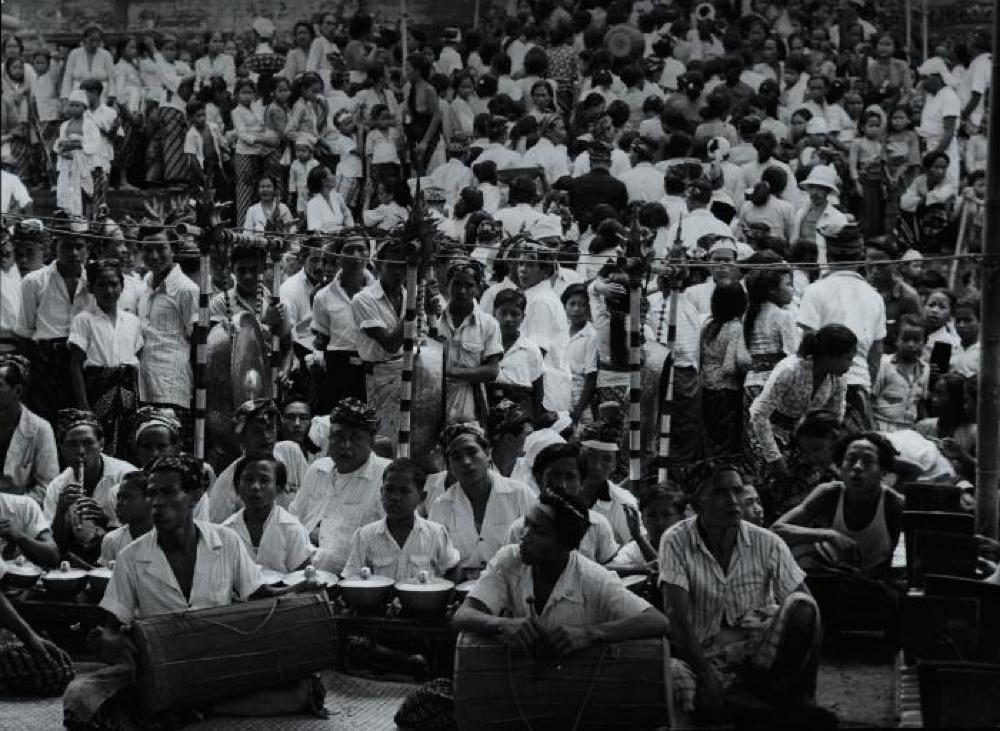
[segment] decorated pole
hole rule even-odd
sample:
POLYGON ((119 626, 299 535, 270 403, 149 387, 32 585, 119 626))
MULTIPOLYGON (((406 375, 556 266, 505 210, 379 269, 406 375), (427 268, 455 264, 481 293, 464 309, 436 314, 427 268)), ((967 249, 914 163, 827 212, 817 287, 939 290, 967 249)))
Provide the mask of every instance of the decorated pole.
MULTIPOLYGON (((674 395, 675 367, 675 354, 677 313, 680 287, 678 272, 669 270, 670 282, 669 318, 668 320, 666 346, 669 352, 666 368, 666 382, 660 409, 660 424, 658 458, 658 483, 665 483, 668 479, 668 463, 671 446, 671 413, 674 395)), ((682 247, 681 232, 683 217, 679 221, 674 246, 676 252, 682 247)), ((656 339, 660 342, 663 314, 662 310, 656 339)))
MULTIPOLYGON (((282 238, 277 237, 269 242, 268 250, 272 267, 272 284, 269 302, 269 314, 273 321, 279 302, 279 290, 281 282, 281 269, 280 265, 283 251, 282 238)), ((271 379, 271 396, 277 404, 279 395, 279 378, 282 360, 281 353, 281 338, 277 331, 277 321, 271 327, 270 373, 271 379)))
POLYGON ((633 494, 638 494, 641 485, 642 471, 641 456, 642 452, 641 437, 641 321, 642 290, 641 263, 641 233, 636 215, 633 222, 626 248, 629 290, 629 408, 628 412, 629 426, 629 482, 633 494))
POLYGON ((185 225, 186 232, 198 236, 200 258, 199 277, 198 322, 194 329, 195 364, 194 371, 194 406, 193 411, 194 425, 194 456, 204 461, 206 449, 207 386, 207 365, 208 357, 207 340, 210 327, 209 306, 212 288, 211 281, 211 236, 200 229, 185 225))

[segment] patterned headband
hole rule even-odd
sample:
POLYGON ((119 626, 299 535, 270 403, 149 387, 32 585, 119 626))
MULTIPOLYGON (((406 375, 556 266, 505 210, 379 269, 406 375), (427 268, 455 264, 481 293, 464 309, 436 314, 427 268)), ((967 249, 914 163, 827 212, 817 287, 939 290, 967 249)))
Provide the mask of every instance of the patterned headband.
POLYGON ((353 427, 367 431, 374 435, 377 430, 377 412, 373 407, 355 398, 349 397, 343 399, 332 408, 330 414, 330 424, 338 424, 344 427, 353 427))

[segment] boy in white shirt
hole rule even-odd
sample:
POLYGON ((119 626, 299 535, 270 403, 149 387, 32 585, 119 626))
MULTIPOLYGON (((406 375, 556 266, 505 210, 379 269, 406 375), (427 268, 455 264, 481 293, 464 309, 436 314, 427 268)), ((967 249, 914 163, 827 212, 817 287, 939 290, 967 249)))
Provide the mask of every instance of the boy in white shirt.
POLYGON ((365 145, 365 152, 367 156, 373 184, 390 177, 401 178, 401 166, 398 148, 399 135, 394 116, 387 106, 382 104, 376 104, 371 111, 371 122, 373 126, 367 134, 365 145))
POLYGON ((344 200, 348 207, 354 210, 360 201, 363 173, 362 159, 357 149, 357 144, 355 139, 356 129, 353 113, 347 110, 342 110, 335 115, 333 120, 338 133, 336 137, 328 140, 331 150, 339 156, 335 177, 335 188, 344 200))
POLYGON ((290 163, 288 189, 290 196, 294 196, 294 209, 299 217, 305 217, 307 203, 309 198, 307 184, 308 175, 311 170, 320 164, 313 156, 316 139, 308 133, 301 133, 296 139, 294 146, 294 160, 290 163))
POLYGON ((315 549, 310 542, 307 532, 300 520, 276 503, 277 494, 285 490, 287 479, 286 467, 270 453, 263 452, 239 458, 232 477, 244 507, 224 521, 222 525, 235 531, 245 545, 251 556, 262 568, 285 574, 304 568, 311 560, 315 549))
POLYGON ((147 497, 146 490, 148 479, 144 472, 137 471, 125 474, 118 488, 116 499, 116 513, 121 526, 105 534, 102 540, 99 564, 109 568, 124 548, 133 541, 148 533, 152 528, 151 504, 147 497))
POLYGON ((351 550, 342 574, 344 578, 356 577, 365 566, 374 574, 387 576, 398 581, 413 578, 425 570, 429 577, 454 578, 460 557, 444 526, 420 517, 417 512, 425 496, 426 473, 413 459, 399 457, 385 468, 382 479, 381 496, 385 518, 368 524, 358 529, 353 536, 351 550))
POLYGON ((93 121, 100 133, 99 143, 92 159, 92 174, 94 190, 93 203, 95 210, 106 202, 108 185, 114 153, 114 143, 119 131, 119 122, 116 110, 108 106, 101 101, 104 90, 103 83, 95 79, 88 79, 81 83, 80 88, 87 93, 88 107, 85 115, 93 121))

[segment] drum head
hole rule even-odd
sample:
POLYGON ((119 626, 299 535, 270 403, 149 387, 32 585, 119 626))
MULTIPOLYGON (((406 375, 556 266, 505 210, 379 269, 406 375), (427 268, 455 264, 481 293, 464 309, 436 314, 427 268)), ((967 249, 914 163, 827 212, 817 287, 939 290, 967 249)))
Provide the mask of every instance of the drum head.
POLYGON ((232 408, 236 409, 247 400, 266 397, 270 390, 270 369, 268 363, 270 349, 266 341, 256 316, 247 312, 242 312, 234 316, 230 370, 233 395, 232 408))
POLYGON ((622 59, 640 55, 644 49, 645 43, 642 33, 637 28, 625 24, 613 26, 605 36, 605 47, 614 58, 622 59))

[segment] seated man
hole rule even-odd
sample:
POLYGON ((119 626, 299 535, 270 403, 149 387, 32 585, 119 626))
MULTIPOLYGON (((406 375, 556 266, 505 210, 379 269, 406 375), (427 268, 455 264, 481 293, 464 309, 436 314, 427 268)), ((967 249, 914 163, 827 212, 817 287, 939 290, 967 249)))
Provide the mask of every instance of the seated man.
POLYGON ((381 518, 383 514, 380 498, 383 472, 390 460, 378 456, 373 450, 377 424, 377 416, 373 407, 354 398, 344 398, 331 409, 327 457, 316 460, 309 468, 289 511, 302 522, 317 549, 313 561, 316 568, 338 574, 344 570, 351 548, 352 537, 359 528, 381 518))
POLYGON ((805 575, 795 562, 787 546, 774 534, 743 521, 740 503, 743 487, 739 471, 730 465, 710 465, 692 475, 696 515, 673 526, 662 537, 659 554, 660 576, 666 610, 672 621, 674 699, 681 710, 723 710, 725 701, 735 699, 737 685, 748 691, 759 709, 759 698, 780 709, 784 719, 802 714, 803 726, 829 721, 829 715, 814 706, 820 624, 818 609, 803 582, 805 575))
MULTIPOLYGON (((122 550, 100 606, 110 614, 106 628, 99 632, 98 643, 103 657, 116 664, 77 679, 67 690, 64 700, 65 724, 70 729, 149 725, 152 719, 136 716, 134 693, 130 693, 137 659, 126 629, 131 622, 148 617, 232 604, 234 596, 243 601, 316 588, 308 582, 281 591, 262 585, 260 572, 238 536, 230 529, 194 519, 192 514, 203 490, 201 461, 183 453, 161 457, 146 468, 149 477, 147 493, 152 505, 154 529, 122 550)), ((310 707, 322 706, 323 696, 312 686, 310 707)), ((300 707, 279 709, 275 704, 275 712, 296 712, 300 707)))
POLYGON ((532 653, 543 647, 556 656, 565 656, 594 644, 663 636, 670 628, 667 619, 647 602, 629 591, 616 575, 582 556, 576 549, 589 526, 587 510, 574 499, 558 492, 550 491, 542 495, 526 520, 527 531, 520 544, 504 546, 493 558, 454 617, 453 624, 457 629, 497 637, 506 645, 532 653))
POLYGON ((52 428, 47 421, 29 410, 21 401, 30 385, 30 365, 26 358, 17 355, 0 353, 0 434, 8 435, 0 440, 0 471, 11 479, 14 488, 8 492, 27 495, 40 502, 45 494, 46 486, 59 472, 56 444, 52 428))
POLYGON ((648 571, 658 574, 657 549, 663 535, 669 528, 684 519, 687 505, 687 498, 679 488, 669 482, 649 486, 641 490, 638 502, 639 508, 638 513, 630 510, 626 510, 632 540, 621 548, 608 568, 621 571, 648 571), (639 516, 645 531, 639 530, 639 516))
MULTIPOLYGON (((280 413, 271 399, 253 399, 242 404, 233 417, 233 426, 243 454, 272 453, 285 466, 287 483, 277 497, 277 503, 284 507, 290 506, 304 478, 308 465, 298 445, 290 441, 277 441, 277 430, 280 413)), ((211 522, 222 523, 244 506, 235 487, 234 472, 237 462, 235 461, 220 473, 209 493, 209 511, 211 522)))
POLYGON ((426 570, 431 577, 443 576, 450 579, 454 577, 460 557, 444 527, 421 517, 417 513, 425 494, 426 473, 413 459, 399 458, 389 464, 383 472, 381 494, 385 518, 366 525, 356 531, 352 540, 351 551, 343 572, 344 578, 356 577, 365 566, 375 574, 401 580, 411 578, 426 570))
POLYGON ((638 508, 636 497, 628 490, 613 483, 610 479, 618 463, 620 430, 610 422, 600 419, 584 427, 580 436, 581 458, 585 465, 585 475, 583 483, 583 500, 590 508, 606 518, 611 525, 616 542, 623 545, 631 539, 628 516, 630 509, 634 515, 638 508))
POLYGON ((244 505, 242 509, 225 521, 223 525, 233 530, 241 539, 252 557, 261 568, 285 574, 304 568, 311 560, 314 550, 307 533, 300 521, 277 503, 275 498, 285 490, 287 474, 284 466, 273 453, 260 453, 246 456, 237 461, 233 475, 238 494, 244 505))
MULTIPOLYGON (((555 490, 581 500, 584 463, 576 446, 557 442, 542 449, 534 460, 533 471, 536 483, 541 486, 541 493, 555 490)), ((578 547, 580 554, 591 560, 603 565, 612 560, 618 552, 619 548, 608 520, 593 509, 588 509, 589 526, 578 547)), ((511 524, 507 534, 507 544, 519 544, 526 531, 526 517, 520 517, 511 524)))
POLYGON ((756 526, 763 527, 764 523, 764 512, 760 496, 755 486, 746 482, 743 486, 743 491, 740 498, 742 515, 743 519, 756 526))
POLYGON ((10 477, 3 475, 0 479, 0 564, 6 559, 11 560, 22 554, 28 560, 44 568, 51 568, 59 565, 59 552, 51 532, 49 524, 45 519, 37 502, 27 495, 11 494, 14 484, 10 477))

